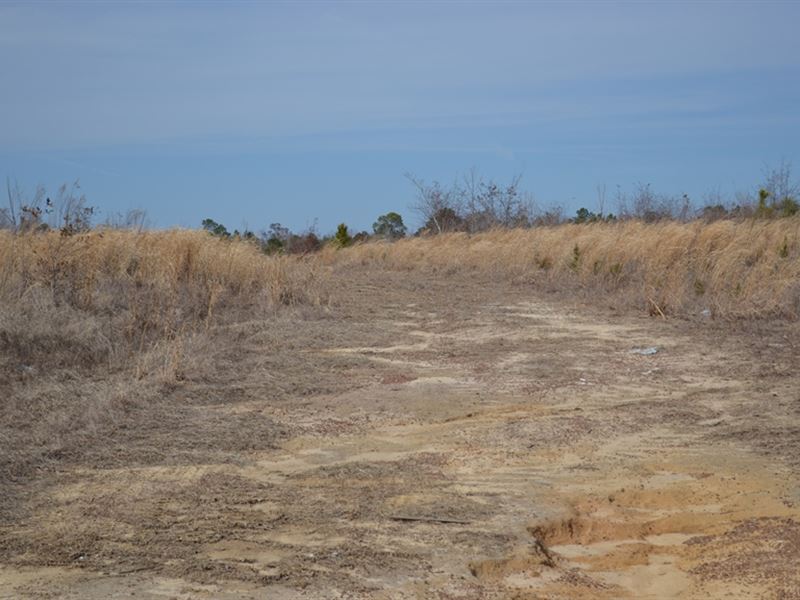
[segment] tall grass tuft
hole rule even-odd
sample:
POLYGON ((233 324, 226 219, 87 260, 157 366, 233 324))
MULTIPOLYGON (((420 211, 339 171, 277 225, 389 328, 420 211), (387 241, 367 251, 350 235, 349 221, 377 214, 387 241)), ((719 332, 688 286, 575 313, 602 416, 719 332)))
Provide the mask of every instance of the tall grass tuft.
POLYGON ((282 305, 319 304, 325 300, 324 286, 313 263, 297 257, 265 256, 255 245, 245 242, 218 239, 203 232, 183 230, 144 232, 122 230, 97 230, 69 236, 54 232, 16 234, 0 231, 0 347, 14 364, 26 366, 41 362, 91 366, 98 362, 114 364, 131 354, 214 322, 219 313, 229 308, 270 309, 282 305))
POLYGON ((323 252, 323 259, 332 264, 374 264, 400 270, 426 270, 433 276, 439 272, 474 271, 499 277, 537 282, 589 291, 598 299, 597 292, 602 291, 614 302, 647 310, 654 314, 676 314, 708 309, 717 316, 735 318, 780 317, 797 319, 800 315, 800 217, 784 219, 677 223, 673 222, 645 223, 634 221, 613 223, 569 224, 529 229, 502 229, 474 235, 458 233, 408 239, 393 244, 379 243, 362 244, 336 253, 323 252))

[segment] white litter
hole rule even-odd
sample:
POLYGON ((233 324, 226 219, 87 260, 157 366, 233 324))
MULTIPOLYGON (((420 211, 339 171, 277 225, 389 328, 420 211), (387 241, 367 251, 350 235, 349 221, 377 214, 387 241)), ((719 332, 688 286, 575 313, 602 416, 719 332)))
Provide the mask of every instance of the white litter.
POLYGON ((645 356, 654 355, 659 351, 659 347, 648 347, 644 348, 635 348, 628 351, 632 354, 645 355, 645 356))

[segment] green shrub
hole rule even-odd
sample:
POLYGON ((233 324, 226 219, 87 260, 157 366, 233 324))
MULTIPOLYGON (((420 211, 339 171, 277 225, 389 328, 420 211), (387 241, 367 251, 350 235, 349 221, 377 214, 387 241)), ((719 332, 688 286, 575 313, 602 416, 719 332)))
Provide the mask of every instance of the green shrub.
POLYGON ((755 213, 756 217, 763 218, 768 218, 772 217, 773 213, 773 208, 766 203, 771 194, 763 188, 759 190, 759 196, 758 205, 755 213))
POLYGON ((227 229, 223 224, 219 223, 212 219, 206 217, 201 224, 203 229, 212 235, 223 238, 229 238, 231 234, 229 233, 227 229))
POLYGON ((379 216, 377 220, 373 225, 374 234, 391 240, 405 237, 407 230, 401 215, 395 212, 390 212, 383 215, 379 216))
POLYGON ((341 222, 338 227, 336 233, 334 237, 334 242, 338 247, 343 248, 351 245, 353 241, 352 237, 349 232, 347 225, 341 222))

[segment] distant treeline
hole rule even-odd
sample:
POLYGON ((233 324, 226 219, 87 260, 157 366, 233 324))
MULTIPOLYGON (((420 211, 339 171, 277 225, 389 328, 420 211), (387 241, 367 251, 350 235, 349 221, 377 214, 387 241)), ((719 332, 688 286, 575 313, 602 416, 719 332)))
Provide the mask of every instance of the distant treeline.
POLYGON ((668 220, 686 222, 695 219, 710 221, 722 219, 773 218, 792 216, 800 212, 800 183, 792 179, 790 163, 784 161, 776 168, 766 169, 762 183, 755 188, 756 192, 740 192, 730 199, 725 199, 720 192, 709 193, 699 205, 686 194, 672 195, 657 193, 650 184, 638 183, 630 193, 617 187, 613 200, 616 212, 607 212, 608 199, 606 185, 597 186, 596 212, 584 207, 579 208, 573 217, 567 217, 562 206, 558 205, 542 208, 535 201, 533 195, 520 189, 520 175, 504 185, 483 178, 473 170, 448 186, 444 186, 438 182, 428 183, 411 175, 406 175, 416 189, 416 199, 411 208, 425 220, 418 234, 432 234, 450 232, 476 233, 498 228, 513 228, 555 225, 563 223, 584 223, 621 220, 636 220, 651 223, 668 220))
MULTIPOLYGON (((557 204, 542 208, 531 194, 520 189, 521 176, 515 176, 505 185, 483 177, 473 169, 447 186, 436 181, 429 183, 410 174, 405 175, 415 189, 415 197, 410 207, 423 224, 413 235, 418 236, 454 232, 479 233, 495 229, 525 228, 572 223, 577 224, 636 220, 648 223, 663 221, 685 222, 698 219, 710 222, 723 219, 771 219, 791 216, 800 213, 800 183, 792 179, 791 164, 783 160, 777 167, 765 169, 763 181, 751 191, 736 193, 733 198, 724 198, 719 192, 709 193, 700 204, 686 194, 674 195, 657 193, 650 184, 638 183, 630 193, 617 187, 613 199, 615 212, 605 210, 609 201, 605 184, 597 186, 595 211, 581 206, 572 217, 565 216, 564 208, 557 204)), ((8 205, 0 210, 0 229, 24 232, 58 229, 65 235, 86 231, 96 226, 119 229, 147 230, 149 224, 144 210, 135 210, 109 216, 101 223, 95 222, 99 210, 87 202, 78 182, 60 187, 52 200, 41 185, 32 196, 27 198, 18 185, 7 180, 8 205)), ((396 240, 407 236, 409 232, 400 213, 390 212, 377 217, 371 231, 354 232, 343 222, 332 235, 320 235, 314 225, 301 232, 294 232, 279 223, 272 223, 265 231, 229 231, 225 225, 211 218, 203 219, 201 228, 216 237, 248 241, 258 245, 267 254, 305 254, 317 251, 327 244, 342 247, 373 239, 396 240)))

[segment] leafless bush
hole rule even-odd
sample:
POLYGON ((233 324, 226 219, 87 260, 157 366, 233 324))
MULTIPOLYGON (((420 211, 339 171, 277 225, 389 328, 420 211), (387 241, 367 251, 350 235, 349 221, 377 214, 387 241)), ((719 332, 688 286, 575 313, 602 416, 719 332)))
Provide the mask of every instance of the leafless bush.
POLYGON ((424 222, 423 228, 429 232, 439 234, 462 229, 461 205, 463 199, 456 184, 448 188, 435 181, 431 184, 410 174, 406 174, 406 178, 416 187, 416 200, 412 203, 411 208, 420 215, 424 222))
POLYGON ((524 227, 529 225, 533 211, 533 202, 529 195, 520 191, 521 174, 516 176, 506 185, 499 185, 493 181, 486 181, 473 169, 464 177, 462 186, 456 188, 462 200, 465 228, 468 232, 473 233, 484 231, 497 227, 524 227))
POLYGON ((124 213, 116 213, 109 215, 104 223, 104 226, 111 229, 124 229, 141 232, 150 227, 150 222, 144 209, 131 209, 124 213))
POLYGON ((484 178, 474 169, 448 187, 435 181, 431 184, 409 174, 405 175, 416 189, 416 200, 410 207, 421 216, 424 222, 423 229, 434 234, 456 231, 465 231, 469 233, 475 233, 499 227, 526 227, 530 225, 534 215, 534 205, 531 195, 520 191, 520 175, 513 177, 509 183, 504 185, 484 178))
POLYGON ((16 181, 12 185, 11 180, 7 178, 7 207, 0 209, 0 228, 20 232, 41 231, 49 229, 60 229, 63 234, 71 234, 88 231, 91 227, 95 208, 88 204, 85 195, 80 192, 80 185, 77 180, 70 185, 63 184, 58 188, 56 198, 51 200, 43 186, 38 185, 32 197, 27 196, 16 181))
POLYGON ((15 231, 30 231, 42 225, 42 218, 45 212, 45 190, 43 186, 38 186, 32 198, 27 197, 16 181, 12 184, 11 180, 7 178, 6 183, 8 207, 0 209, 0 228, 15 231))
POLYGON ((796 180, 792 181, 792 168, 791 163, 785 160, 783 160, 775 167, 765 167, 763 173, 763 181, 760 187, 768 193, 770 198, 776 203, 780 203, 788 199, 796 201, 800 198, 800 181, 796 180))
POLYGON ((537 211, 534 216, 531 223, 534 226, 552 226, 560 224, 564 222, 563 206, 555 205, 550 207, 549 207, 540 212, 537 211))
POLYGON ((635 186, 633 193, 629 195, 618 188, 617 193, 617 209, 620 218, 640 220, 647 223, 652 223, 665 220, 674 220, 682 222, 688 221, 693 214, 692 204, 687 194, 678 197, 655 193, 649 184, 640 183, 635 186))
POLYGON ((272 223, 268 231, 262 231, 257 240, 260 247, 266 254, 287 254, 306 255, 318 251, 323 244, 316 231, 316 224, 312 224, 304 231, 300 233, 295 233, 279 223, 272 223))

